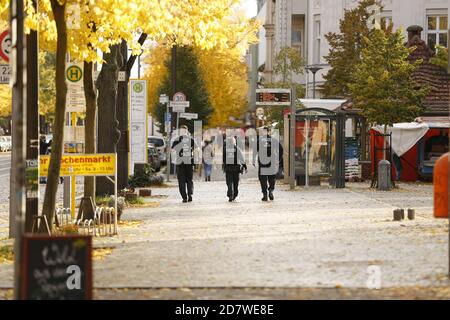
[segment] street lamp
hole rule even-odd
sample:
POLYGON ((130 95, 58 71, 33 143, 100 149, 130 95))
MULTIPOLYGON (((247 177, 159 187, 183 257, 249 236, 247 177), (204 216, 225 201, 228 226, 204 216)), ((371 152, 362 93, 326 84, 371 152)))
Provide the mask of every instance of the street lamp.
POLYGON ((313 74, 313 99, 317 98, 316 97, 316 73, 324 68, 317 66, 307 66, 305 69, 313 74))

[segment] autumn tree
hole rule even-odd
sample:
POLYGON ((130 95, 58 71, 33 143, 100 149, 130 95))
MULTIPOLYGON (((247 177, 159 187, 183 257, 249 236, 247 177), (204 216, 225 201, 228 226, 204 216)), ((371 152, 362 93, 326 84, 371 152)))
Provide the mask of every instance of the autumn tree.
MULTIPOLYGON (((194 1, 144 0, 123 1, 115 0, 98 0, 94 1, 80 0, 39 0, 39 12, 35 12, 30 0, 26 4, 26 28, 39 31, 40 43, 45 49, 56 51, 56 67, 55 84, 56 88, 55 115, 53 127, 54 135, 48 178, 44 198, 43 213, 51 224, 53 218, 62 152, 67 85, 65 81, 65 65, 66 53, 69 53, 72 59, 87 62, 85 73, 91 74, 89 63, 106 61, 104 54, 112 56, 112 65, 106 64, 102 72, 113 71, 108 75, 112 78, 110 82, 113 98, 117 93, 117 67, 124 55, 116 51, 121 44, 126 43, 134 55, 141 54, 141 43, 136 40, 138 34, 144 35, 153 41, 170 46, 174 45, 185 46, 192 45, 207 49, 229 46, 228 35, 232 32, 247 32, 246 25, 229 23, 228 18, 234 7, 239 4, 239 0, 194 1)), ((95 106, 95 101, 91 105, 92 96, 91 84, 85 86, 91 93, 86 94, 88 109, 95 106)), ((116 107, 115 102, 100 116, 106 118, 116 107)), ((112 117, 111 127, 116 130, 117 119, 112 117)), ((103 78, 100 73, 99 79, 103 78)))
MULTIPOLYGON (((352 82, 351 76, 355 67, 360 63, 363 44, 363 39, 369 36, 371 31, 368 25, 370 14, 367 9, 375 4, 381 5, 377 0, 362 0, 357 7, 351 10, 346 10, 344 14, 344 18, 340 20, 339 33, 330 32, 325 35, 330 47, 329 53, 325 58, 331 68, 324 77, 326 81, 322 89, 324 96, 328 98, 346 98, 350 96, 349 84, 352 82)), ((386 24, 382 27, 386 28, 386 24)))
MULTIPOLYGON (((198 119, 207 125, 212 112, 212 108, 202 75, 199 69, 198 59, 192 47, 178 47, 176 61, 177 59, 177 91, 182 91, 190 102, 189 112, 198 113, 198 119)), ((169 70, 160 88, 160 93, 169 93, 173 92, 171 77, 171 70, 169 70)), ((158 103, 155 109, 155 115, 158 122, 162 124, 164 123, 164 114, 167 108, 158 103)), ((191 131, 193 131, 193 124, 183 119, 179 119, 180 126, 184 124, 189 126, 191 131)), ((171 66, 171 58, 167 60, 167 66, 171 66)))
POLYGON ((417 89, 413 76, 413 71, 423 62, 419 60, 413 63, 408 60, 410 54, 416 48, 408 48, 404 45, 405 41, 401 29, 394 33, 385 30, 375 29, 370 36, 362 39, 361 59, 351 74, 351 82, 348 87, 356 108, 361 109, 363 114, 371 124, 385 125, 385 133, 387 126, 400 122, 411 121, 421 113, 423 109, 422 101, 428 92, 428 88, 417 89))
MULTIPOLYGON (((222 31, 226 36, 222 45, 215 45, 211 47, 200 46, 198 42, 194 42, 193 51, 198 61, 199 70, 213 110, 209 120, 205 126, 213 127, 231 125, 230 117, 240 118, 247 108, 247 67, 244 60, 244 56, 250 44, 257 41, 256 33, 260 24, 255 20, 246 18, 240 10, 231 11, 227 9, 226 13, 231 16, 223 16, 223 23, 224 27, 222 31)), ((149 66, 145 73, 145 77, 149 82, 149 105, 154 107, 150 110, 155 114, 159 113, 159 119, 162 120, 164 108, 158 104, 158 93, 171 93, 156 89, 161 87, 163 81, 168 79, 170 68, 167 62, 170 57, 170 52, 166 46, 158 45, 152 49, 145 59, 145 63, 149 66)), ((183 77, 184 73, 178 76, 183 77)))

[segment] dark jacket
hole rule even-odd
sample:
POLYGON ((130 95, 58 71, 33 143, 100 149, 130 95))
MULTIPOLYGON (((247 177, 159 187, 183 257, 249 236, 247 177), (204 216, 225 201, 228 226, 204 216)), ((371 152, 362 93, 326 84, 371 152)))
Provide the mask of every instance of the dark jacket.
POLYGON ((223 151, 223 170, 226 172, 240 173, 239 172, 243 173, 243 169, 244 170, 248 169, 245 163, 245 159, 241 149, 235 144, 237 143, 231 142, 228 138, 224 140, 223 151))
POLYGON ((173 162, 177 164, 188 165, 195 165, 194 152, 197 147, 197 145, 192 137, 188 136, 180 136, 172 143, 172 150, 176 152, 177 159, 173 159, 173 162))
POLYGON ((277 175, 279 168, 283 168, 283 148, 278 139, 274 138, 270 135, 266 135, 262 136, 258 136, 256 145, 257 151, 254 157, 258 155, 259 175, 277 175), (265 171, 261 172, 261 168, 270 168, 270 174, 265 171), (278 151, 275 146, 278 145, 278 151))

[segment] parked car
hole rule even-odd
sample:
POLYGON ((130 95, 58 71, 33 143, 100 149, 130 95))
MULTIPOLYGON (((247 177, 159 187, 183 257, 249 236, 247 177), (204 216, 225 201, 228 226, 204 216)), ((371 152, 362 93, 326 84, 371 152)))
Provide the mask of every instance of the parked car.
POLYGON ((149 136, 148 139, 148 144, 153 146, 156 147, 160 160, 163 164, 166 164, 167 162, 167 148, 165 139, 161 137, 153 136, 149 136))
POLYGON ((155 172, 159 172, 161 168, 161 163, 160 156, 158 153, 157 149, 153 144, 149 144, 148 147, 148 162, 155 171, 155 172))
POLYGON ((11 151, 12 149, 12 145, 11 136, 0 136, 0 151, 3 152, 11 151))

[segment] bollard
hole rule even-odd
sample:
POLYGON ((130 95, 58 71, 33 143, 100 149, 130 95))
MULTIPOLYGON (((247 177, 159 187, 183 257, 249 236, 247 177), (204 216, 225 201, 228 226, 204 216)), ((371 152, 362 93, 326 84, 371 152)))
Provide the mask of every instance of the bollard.
POLYGON ((405 210, 403 209, 399 209, 401 214, 401 219, 404 220, 405 218, 405 210))
POLYGON ((408 219, 411 220, 415 220, 415 210, 413 209, 408 209, 408 219))
POLYGON ((400 209, 395 209, 393 213, 394 217, 394 221, 401 221, 402 219, 402 210, 400 209))
POLYGON ((386 160, 383 160, 379 162, 378 167, 378 189, 382 191, 389 191, 391 188, 391 166, 390 162, 386 160))

